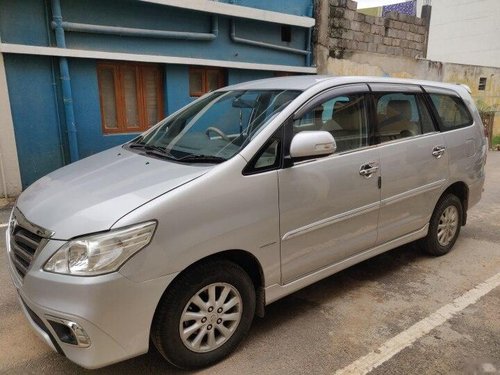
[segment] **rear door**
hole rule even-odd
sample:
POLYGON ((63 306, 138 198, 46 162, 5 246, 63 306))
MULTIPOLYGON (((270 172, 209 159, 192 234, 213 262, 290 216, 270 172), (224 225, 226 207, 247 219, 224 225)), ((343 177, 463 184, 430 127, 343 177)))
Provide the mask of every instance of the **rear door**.
POLYGON ((443 134, 446 147, 449 158, 450 175, 456 181, 464 181, 470 185, 479 180, 482 174, 482 153, 483 141, 482 126, 475 126, 472 115, 470 114, 461 97, 456 93, 450 90, 432 87, 424 87, 436 111, 436 115, 439 120, 440 129, 443 134))
POLYGON ((442 134, 436 129, 422 90, 419 86, 392 84, 370 84, 373 91, 376 120, 375 140, 379 145, 381 171, 381 201, 377 245, 422 229, 429 220, 437 200, 448 179, 448 155, 442 134))

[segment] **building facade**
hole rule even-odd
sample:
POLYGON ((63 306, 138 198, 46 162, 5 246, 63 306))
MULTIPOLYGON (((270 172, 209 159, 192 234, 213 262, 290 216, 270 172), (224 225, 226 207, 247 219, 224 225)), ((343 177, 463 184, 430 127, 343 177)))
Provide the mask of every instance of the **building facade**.
POLYGON ((451 63, 473 65, 500 68, 500 24, 499 20, 500 10, 500 1, 496 0, 433 0, 417 0, 417 9, 421 10, 421 4, 432 3, 432 14, 430 22, 430 27, 427 56, 429 59, 451 63))
POLYGON ((97 0, 76 1, 70 0, 0 0, 0 161, 2 168, 0 190, 15 195, 42 176, 69 163, 127 141, 168 115, 207 92, 219 87, 248 80, 288 74, 315 73, 317 69, 312 66, 311 35, 315 20, 313 16, 313 0, 228 0, 224 1, 198 0, 97 0))

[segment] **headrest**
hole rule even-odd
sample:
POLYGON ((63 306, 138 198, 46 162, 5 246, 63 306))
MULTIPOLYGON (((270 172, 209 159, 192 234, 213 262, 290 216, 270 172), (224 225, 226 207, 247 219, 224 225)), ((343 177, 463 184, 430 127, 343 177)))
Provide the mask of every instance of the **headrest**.
POLYGON ((360 118, 359 113, 356 106, 357 102, 349 103, 335 102, 332 118, 343 130, 348 130, 355 131, 359 130, 360 126, 360 118))
POLYGON ((400 115, 404 118, 407 119, 411 119, 411 103, 407 100, 390 100, 387 105, 387 115, 391 116, 400 115))

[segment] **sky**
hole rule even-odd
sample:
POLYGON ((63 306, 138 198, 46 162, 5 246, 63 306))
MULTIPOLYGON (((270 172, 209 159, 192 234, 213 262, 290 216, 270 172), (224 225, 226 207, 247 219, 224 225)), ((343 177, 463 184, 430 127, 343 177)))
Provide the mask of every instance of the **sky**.
POLYGON ((378 7, 378 6, 394 4, 403 2, 406 0, 356 0, 358 3, 358 9, 368 8, 373 7, 378 7))

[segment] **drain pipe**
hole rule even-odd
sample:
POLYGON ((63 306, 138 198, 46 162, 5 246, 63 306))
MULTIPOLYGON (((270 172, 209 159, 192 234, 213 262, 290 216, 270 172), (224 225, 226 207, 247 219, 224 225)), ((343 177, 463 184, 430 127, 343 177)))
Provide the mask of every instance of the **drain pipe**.
POLYGON ((3 194, 5 199, 9 198, 8 197, 6 180, 4 168, 3 157, 1 151, 0 154, 0 174, 2 181, 3 194))
POLYGON ((312 38, 312 28, 310 28, 308 29, 307 38, 307 49, 308 53, 306 56, 306 65, 307 67, 311 67, 312 63, 312 54, 311 50, 312 38))
MULTIPOLYGON (((75 119, 72 94, 68 61, 66 57, 59 57, 59 63, 60 75, 66 124, 70 156, 70 161, 73 162, 79 160, 79 155, 77 137, 77 131, 75 123, 75 119)), ((56 40, 56 46, 59 48, 66 48, 64 30, 62 26, 62 15, 61 11, 60 0, 52 0, 51 2, 54 28, 56 40)))
MULTIPOLYGON (((313 29, 314 28, 310 27, 307 32, 306 46, 306 50, 309 52, 306 56, 306 65, 307 67, 311 67, 312 63, 312 57, 313 59, 312 52, 312 35, 313 29)), ((310 5, 307 10, 307 15, 312 18, 313 16, 314 10, 313 5, 310 5)))
POLYGON ((232 18, 231 23, 230 37, 233 42, 238 43, 256 46, 264 48, 272 49, 277 50, 284 51, 297 54, 306 55, 306 56, 311 54, 311 52, 307 50, 298 49, 269 43, 259 41, 238 37, 236 35, 236 31, 235 20, 232 18))
MULTIPOLYGON (((159 30, 123 27, 98 25, 69 22, 61 22, 61 26, 64 31, 85 33, 104 34, 123 36, 156 38, 165 39, 193 40, 200 41, 211 41, 216 39, 218 35, 218 17, 215 15, 211 17, 211 32, 207 33, 159 30)), ((54 20, 51 24, 52 28, 54 29, 58 26, 54 20)))

